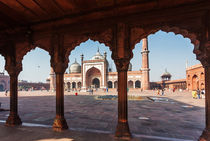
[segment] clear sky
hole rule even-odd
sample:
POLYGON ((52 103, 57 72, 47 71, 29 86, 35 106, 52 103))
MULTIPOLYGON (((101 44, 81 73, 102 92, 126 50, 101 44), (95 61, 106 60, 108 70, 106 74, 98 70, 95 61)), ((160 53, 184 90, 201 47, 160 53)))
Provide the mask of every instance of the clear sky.
MULTIPOLYGON (((189 39, 185 38, 181 35, 176 35, 171 32, 168 33, 160 31, 156 33, 148 36, 148 45, 150 53, 149 54, 149 65, 151 70, 150 73, 150 81, 159 81, 161 74, 165 73, 165 68, 172 76, 172 80, 185 78, 186 70, 185 72, 186 62, 187 62, 188 66, 194 65, 200 63, 200 62, 196 60, 196 56, 193 53, 193 45, 189 39)), ((50 70, 50 57, 48 53, 41 49, 37 48, 31 51, 24 56, 23 63, 23 70, 19 76, 19 80, 26 80, 30 82, 45 82, 49 76, 50 70)), ((109 61, 109 65, 112 67, 113 71, 117 71, 116 70, 113 60, 111 58, 111 52, 107 46, 96 41, 89 40, 82 43, 74 49, 71 53, 69 57, 70 61, 69 66, 74 62, 76 57, 77 62, 81 63, 80 55, 84 53, 84 60, 88 60, 92 58, 95 54, 98 48, 99 48, 101 54, 103 54, 106 50, 107 54, 107 60, 109 61)), ((139 70, 141 67, 141 51, 142 41, 135 46, 133 51, 134 55, 131 61, 133 68, 132 70, 139 70)), ((1 55, 0 60, 0 71, 2 72, 4 69, 5 60, 1 55)), ((67 68, 66 72, 69 72, 69 68, 67 68)))

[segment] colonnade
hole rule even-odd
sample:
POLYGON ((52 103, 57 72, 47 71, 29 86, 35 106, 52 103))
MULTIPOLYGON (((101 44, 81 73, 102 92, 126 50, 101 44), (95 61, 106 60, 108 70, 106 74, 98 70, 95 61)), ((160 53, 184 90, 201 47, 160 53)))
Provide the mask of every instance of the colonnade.
MULTIPOLYGON (((127 76, 128 68, 130 61, 132 57, 132 50, 129 46, 129 35, 127 30, 127 26, 124 24, 119 24, 117 29, 117 33, 115 39, 115 44, 116 46, 112 48, 112 59, 114 60, 118 74, 118 118, 115 136, 121 138, 131 138, 131 133, 129 128, 128 117, 128 110, 127 87, 127 76)), ((52 38, 52 46, 53 50, 50 51, 51 61, 51 66, 55 72, 56 82, 56 112, 55 119, 53 125, 53 129, 56 131, 61 131, 69 128, 68 127, 64 114, 64 73, 68 65, 68 60, 66 56, 66 51, 63 47, 62 39, 59 35, 52 38)), ((22 124, 21 120, 18 114, 18 93, 17 89, 18 81, 18 76, 22 69, 22 65, 21 61, 17 61, 16 54, 6 56, 6 67, 5 67, 8 72, 10 76, 10 111, 9 116, 6 122, 6 126, 14 126, 22 124)), ((206 127, 200 139, 201 140, 206 140, 210 139, 210 80, 210 63, 209 58, 202 58, 202 63, 205 69, 205 79, 206 101, 206 127)), ((145 72, 149 72, 148 68, 145 72)), ((143 51, 148 52, 147 49, 143 51)), ((208 47, 210 48, 210 43, 208 47)))

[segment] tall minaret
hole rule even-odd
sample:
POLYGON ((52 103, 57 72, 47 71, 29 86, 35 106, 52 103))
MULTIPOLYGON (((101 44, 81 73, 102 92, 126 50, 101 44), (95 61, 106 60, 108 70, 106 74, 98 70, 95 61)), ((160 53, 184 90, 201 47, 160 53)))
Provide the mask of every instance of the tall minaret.
POLYGON ((50 91, 53 91, 54 93, 55 90, 56 85, 55 87, 56 84, 54 83, 56 83, 55 78, 55 74, 53 68, 51 66, 50 77, 50 91))
POLYGON ((142 53, 141 51, 142 57, 142 69, 141 67, 142 73, 142 77, 141 88, 144 90, 149 90, 150 88, 149 72, 150 71, 149 66, 149 59, 148 55, 149 53, 148 46, 148 42, 147 38, 144 38, 143 40, 142 49, 142 53))
POLYGON ((82 89, 84 87, 83 80, 84 82, 83 77, 83 66, 84 56, 85 55, 81 54, 81 76, 82 80, 81 87, 82 89))

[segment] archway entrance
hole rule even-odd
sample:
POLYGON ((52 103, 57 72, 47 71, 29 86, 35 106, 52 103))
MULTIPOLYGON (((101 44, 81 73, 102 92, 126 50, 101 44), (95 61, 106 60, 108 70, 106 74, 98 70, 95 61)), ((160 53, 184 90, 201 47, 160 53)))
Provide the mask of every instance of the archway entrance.
POLYGON ((108 81, 108 88, 112 88, 112 82, 110 81, 108 81))
POLYGON ((4 87, 1 83, 0 86, 0 91, 4 91, 4 87))
POLYGON ((139 80, 138 79, 135 83, 135 88, 141 88, 141 84, 139 80))
POLYGON ((100 86, 100 80, 98 78, 94 78, 92 81, 92 85, 96 88, 99 88, 100 86))
POLYGON ((87 87, 91 87, 92 86, 96 88, 100 88, 101 78, 101 74, 100 70, 94 67, 93 67, 89 69, 86 74, 86 85, 87 87))
POLYGON ((128 88, 133 88, 133 81, 129 80, 131 81, 128 81, 128 88))
POLYGON ((195 90, 199 88, 199 84, 198 77, 197 75, 194 75, 192 79, 192 90, 195 90))
POLYGON ((71 86, 70 82, 67 82, 67 91, 70 91, 71 87, 71 86))
POLYGON ((76 82, 73 82, 72 85, 72 89, 75 89, 76 87, 76 82))

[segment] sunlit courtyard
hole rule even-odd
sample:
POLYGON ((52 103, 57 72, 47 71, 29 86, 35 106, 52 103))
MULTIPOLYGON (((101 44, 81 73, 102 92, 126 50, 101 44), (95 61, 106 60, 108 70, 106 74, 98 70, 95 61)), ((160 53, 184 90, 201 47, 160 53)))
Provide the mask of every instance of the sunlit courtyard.
MULTIPOLYGON (((160 140, 197 140, 203 129, 205 124, 205 99, 193 99, 191 93, 186 91, 177 91, 175 92, 165 91, 164 95, 157 95, 157 91, 145 91, 141 92, 138 90, 130 90, 128 98, 128 117, 130 129, 134 137, 144 138, 149 140, 153 139, 160 140)), ((94 91, 93 94, 86 92, 78 92, 77 97, 74 92, 65 92, 65 115, 70 131, 87 132, 91 132, 101 134, 114 134, 117 122, 117 90, 110 90, 107 92, 101 90, 97 91, 94 91)), ((20 91, 18 100, 19 114, 24 126, 35 126, 46 127, 45 131, 52 130, 50 127, 52 126, 55 116, 55 93, 44 91, 32 91, 28 92, 24 91, 20 91)), ((0 115, 1 125, 3 125, 9 114, 9 96, 2 92, 0 94, 1 110, 0 115)), ((43 141, 45 140, 40 138, 39 141, 43 141)))

